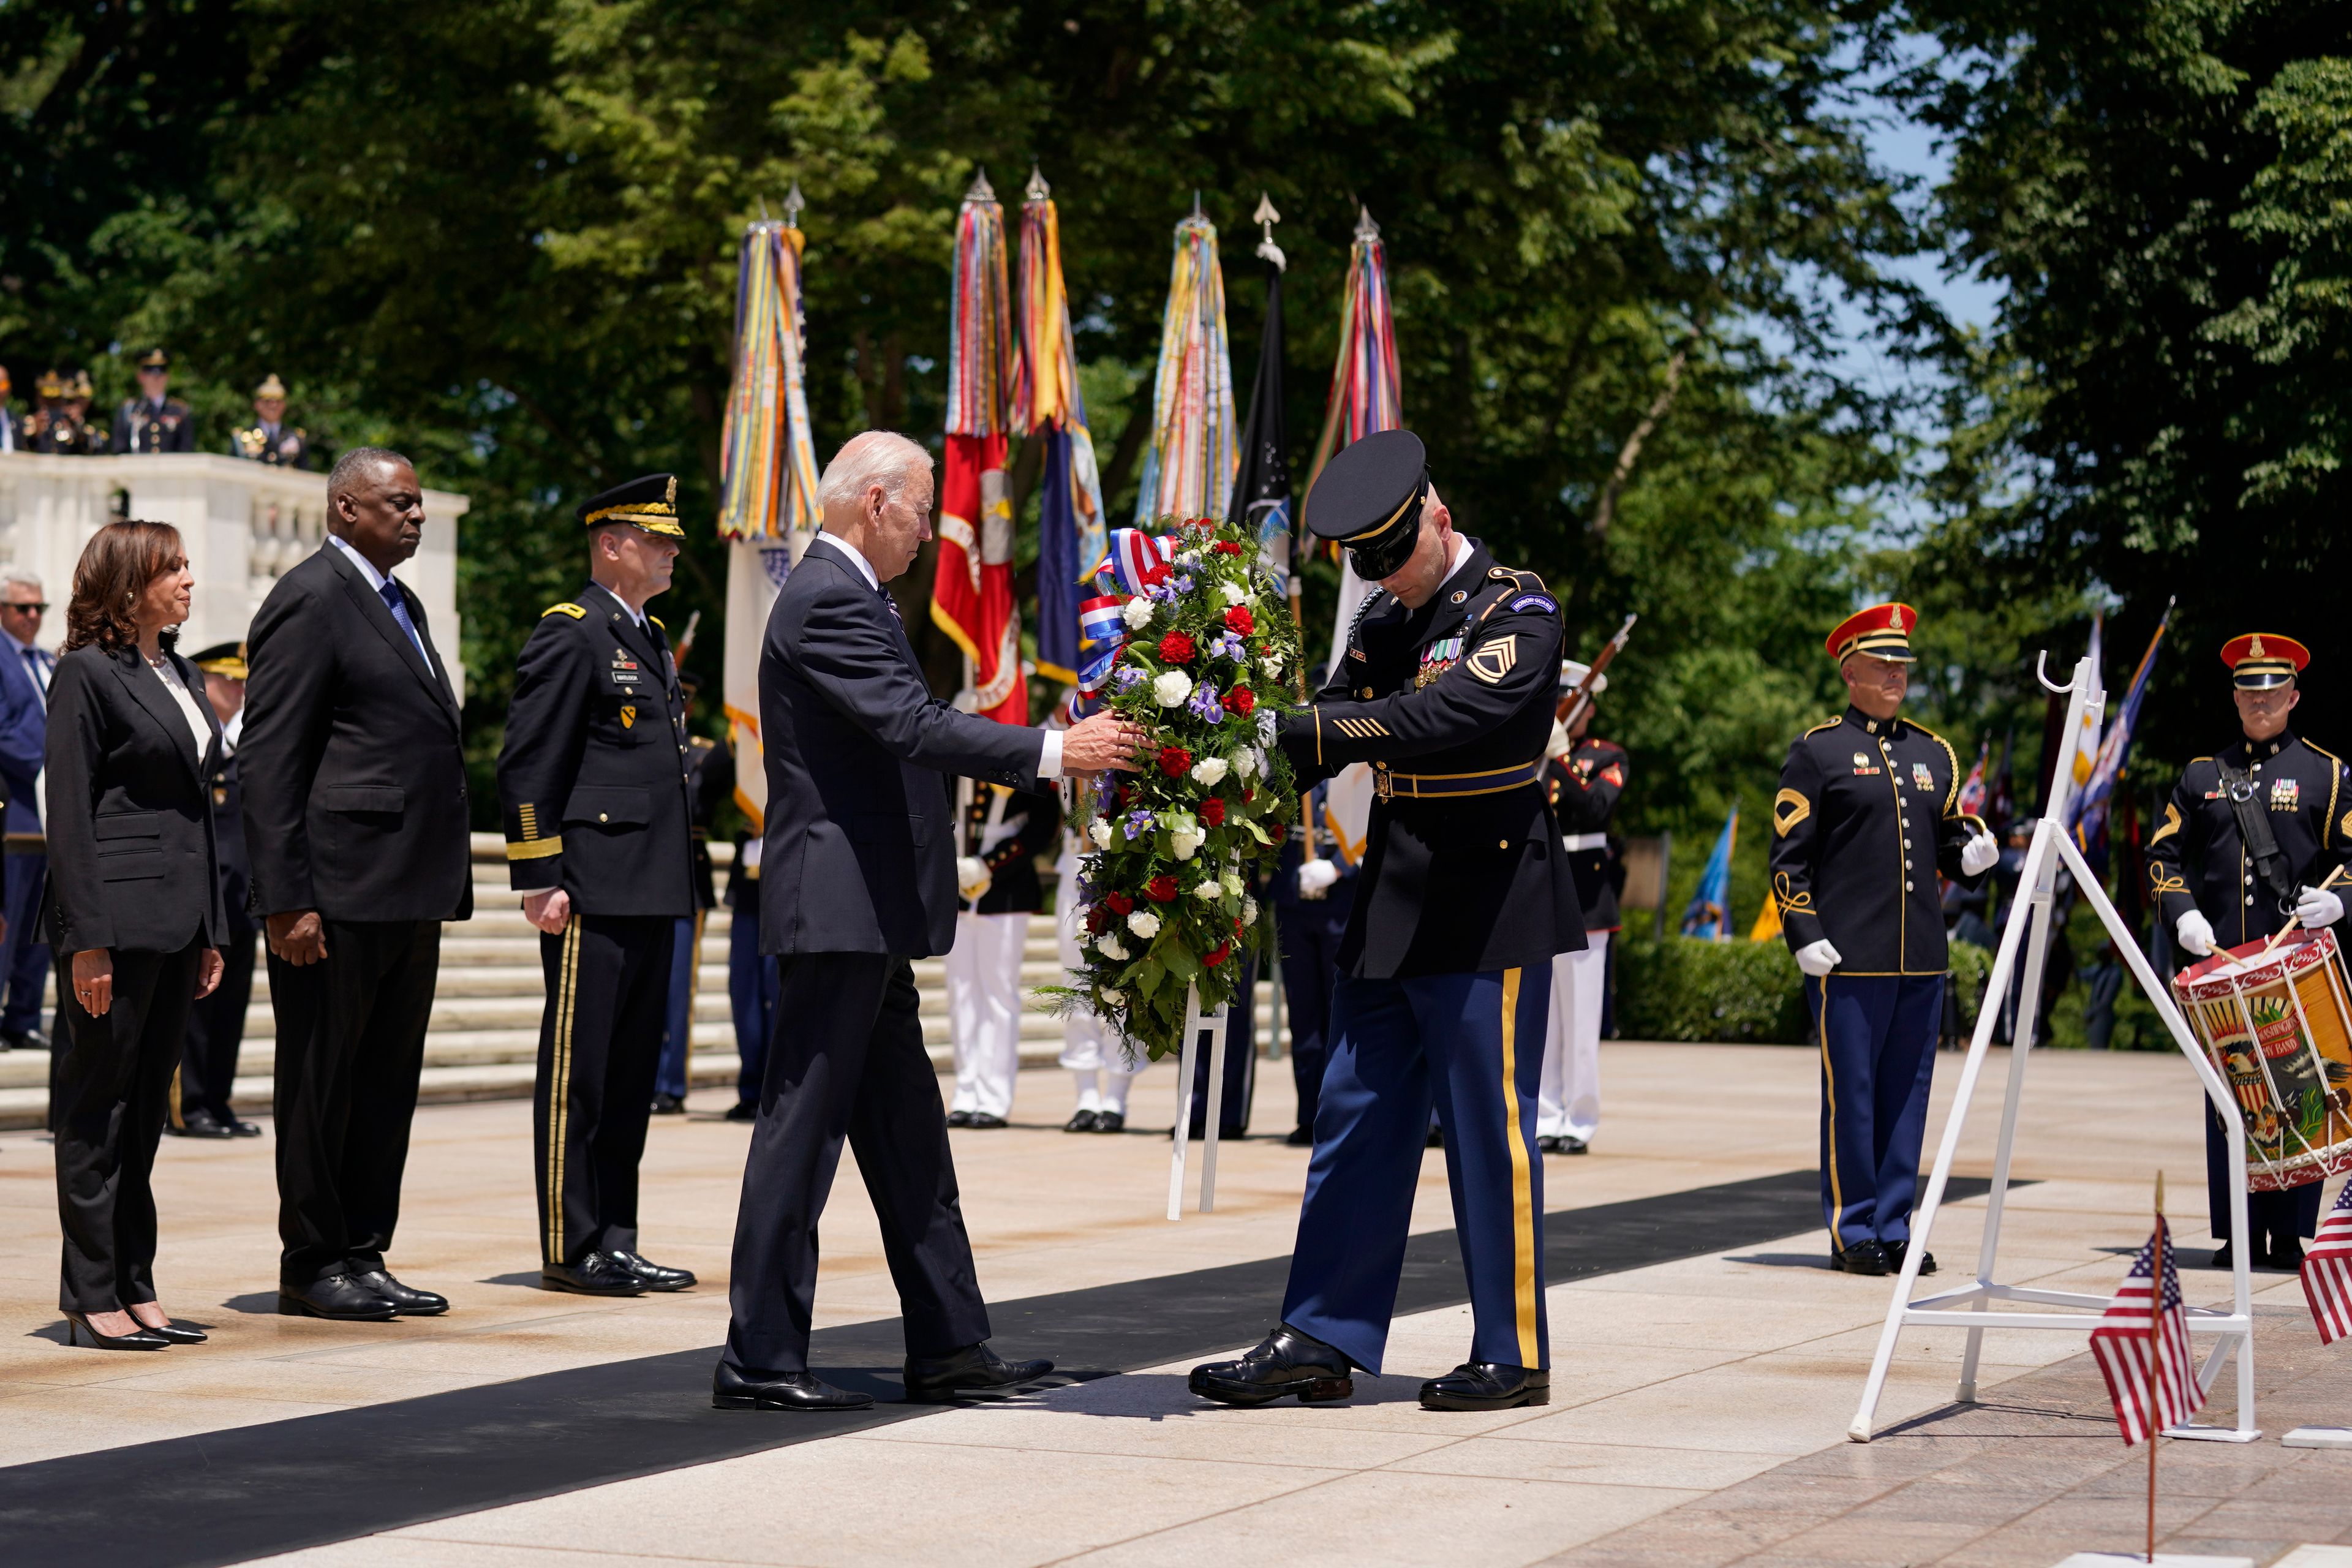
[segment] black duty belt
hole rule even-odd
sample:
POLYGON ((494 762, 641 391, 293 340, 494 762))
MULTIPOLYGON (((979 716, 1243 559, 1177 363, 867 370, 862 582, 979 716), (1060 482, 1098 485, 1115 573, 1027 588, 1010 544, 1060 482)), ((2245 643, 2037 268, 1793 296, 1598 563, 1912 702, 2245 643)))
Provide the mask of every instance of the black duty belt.
POLYGON ((1538 782, 1543 773, 1542 758, 1528 763, 1490 770, 1454 773, 1411 773, 1394 771, 1382 763, 1374 763, 1376 796, 1384 801, 1395 798, 1429 799, 1467 796, 1504 792, 1538 782))

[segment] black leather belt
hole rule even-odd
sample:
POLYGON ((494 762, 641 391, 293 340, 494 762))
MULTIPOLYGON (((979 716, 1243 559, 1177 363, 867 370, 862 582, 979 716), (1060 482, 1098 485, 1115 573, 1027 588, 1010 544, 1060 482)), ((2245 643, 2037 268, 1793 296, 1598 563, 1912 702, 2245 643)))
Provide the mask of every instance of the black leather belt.
POLYGON ((1381 763, 1374 763, 1376 796, 1383 801, 1394 798, 1433 799, 1500 793, 1538 782, 1543 773, 1543 760, 1539 758, 1529 763, 1478 772, 1440 774, 1396 773, 1381 763))

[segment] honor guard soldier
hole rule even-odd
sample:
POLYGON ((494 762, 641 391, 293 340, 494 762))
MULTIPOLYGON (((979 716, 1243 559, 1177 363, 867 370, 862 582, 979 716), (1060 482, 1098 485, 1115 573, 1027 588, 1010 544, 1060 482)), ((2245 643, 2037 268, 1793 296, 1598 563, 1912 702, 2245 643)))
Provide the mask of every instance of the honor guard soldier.
POLYGON ((1057 793, 1017 791, 1001 784, 975 784, 963 814, 957 875, 961 898, 955 941, 945 960, 957 1079, 947 1125, 955 1128, 996 1129, 1007 1126, 1018 1068, 1022 963, 1030 918, 1042 908, 1043 893, 1034 861, 1059 836, 1063 815, 1057 793))
MULTIPOLYGON (((1822 1193, 1834 1269, 1883 1276, 1904 1263, 1948 959, 1937 872, 1973 884, 1999 859, 1999 847, 1980 820, 1957 808, 1961 771, 1948 742, 1897 714, 1906 692, 1916 611, 1903 604, 1882 604, 1848 617, 1826 640, 1851 695, 1845 713, 1807 731, 1791 745, 1774 803, 1769 865, 1785 935, 1802 973, 1822 1066, 1822 1193)), ((1935 1271, 1931 1255, 1918 1271, 1935 1271)))
POLYGON ((690 1271, 653 1265, 638 1252, 638 1175, 665 1024, 678 919, 693 915, 688 750, 684 708, 665 631, 643 606, 668 585, 681 539, 674 476, 656 473, 591 497, 577 514, 588 530, 592 581, 576 600, 550 606, 522 649, 498 773, 512 886, 525 893, 524 914, 541 930, 547 998, 540 1040, 533 1119, 544 1286, 606 1297, 686 1289, 696 1281, 690 1271))
POLYGON ((1330 801, 1331 783, 1324 780, 1301 796, 1302 821, 1289 826, 1272 881, 1297 1107, 1296 1126, 1285 1141, 1292 1146, 1311 1146, 1330 1042, 1331 1009, 1340 972, 1339 954, 1352 914, 1365 842, 1350 840, 1330 801), (1311 833, 1314 854, 1307 853, 1311 833))
MULTIPOLYGON (((1547 758, 1546 789, 1559 824, 1585 925, 1586 946, 1553 960, 1552 992, 1538 1100, 1538 1147, 1545 1152, 1585 1154, 1600 1121, 1599 1047, 1606 992, 1608 947, 1619 922, 1616 859, 1610 842, 1610 822, 1627 782, 1629 759, 1622 746, 1588 736, 1594 699, 1606 689, 1606 675, 1596 678, 1585 704, 1556 731, 1547 758)), ((1567 700, 1591 673, 1583 663, 1562 661, 1559 680, 1561 698, 1567 700)))
POLYGON ((242 731, 247 666, 242 642, 216 644, 195 654, 191 662, 204 674, 205 697, 223 727, 220 760, 208 782, 226 930, 219 950, 225 965, 219 985, 192 1005, 166 1131, 181 1136, 215 1139, 260 1136, 260 1127, 235 1116, 230 1100, 253 986, 258 926, 248 909, 251 879, 235 754, 242 731))
MULTIPOLYGON (((677 921, 663 1045, 653 1107, 654 1114, 683 1114, 690 1085, 689 1076, 694 1008, 698 994, 701 949, 709 911, 717 905, 715 868, 709 846, 709 830, 719 805, 734 794, 735 781, 732 752, 708 736, 691 735, 688 740, 688 796, 691 808, 694 914, 677 921)), ((682 671, 677 679, 688 714, 699 686, 697 677, 682 671)))
MULTIPOLYGON (((2195 957, 2265 942, 2294 920, 2307 929, 2334 925, 2344 914, 2340 895, 2321 884, 2352 860, 2352 785, 2344 762, 2293 732, 2289 717, 2300 700, 2299 677, 2310 659, 2304 644, 2274 634, 2248 634, 2225 643, 2221 657, 2231 671, 2242 738, 2218 754, 2189 762, 2147 843, 2152 895, 2182 950, 2195 957)), ((2303 1263, 2302 1239, 2315 1233, 2323 1184, 2315 1181, 2281 1192, 2248 1192, 2249 1265, 2294 1271, 2303 1263)), ((2226 1137, 2209 1103, 2205 1118, 2210 1234, 2224 1244, 2211 1262, 2218 1268, 2232 1265, 2226 1137)))
POLYGON ((110 449, 108 433, 91 422, 89 411, 95 392, 88 370, 79 369, 67 384, 64 407, 79 434, 79 455, 107 456, 110 449))
POLYGON ((308 467, 307 433, 299 428, 288 428, 284 423, 288 390, 273 372, 256 389, 253 405, 256 424, 233 431, 232 454, 250 460, 300 469, 308 467))
POLYGON ((114 419, 111 451, 118 454, 185 453, 194 451, 194 422, 186 405, 167 395, 169 360, 164 351, 157 347, 139 361, 138 376, 142 395, 121 405, 114 419))
POLYGON ((1310 531, 1348 548, 1359 576, 1378 585, 1358 613, 1338 667, 1310 708, 1282 721, 1280 742, 1306 786, 1359 761, 1373 766, 1376 789, 1354 908, 1341 946, 1313 1151, 1280 1326, 1243 1359, 1195 1368, 1192 1392, 1226 1404, 1256 1405, 1294 1393, 1310 1402, 1348 1397, 1353 1367, 1380 1373, 1433 1103, 1442 1115, 1446 1162, 1475 1321, 1468 1363, 1420 1388, 1425 1409, 1487 1410, 1549 1402, 1541 1158, 1535 1146, 1536 1103, 1553 956, 1583 945, 1583 923, 1542 778, 1564 628, 1559 605, 1533 575, 1497 564, 1481 544, 1460 534, 1431 483, 1420 439, 1393 430, 1358 440, 1329 462, 1306 504, 1310 531))
POLYGON ((67 407, 70 383, 53 370, 41 375, 35 385, 39 406, 28 424, 28 449, 47 455, 77 456, 89 455, 89 449, 84 426, 67 407))

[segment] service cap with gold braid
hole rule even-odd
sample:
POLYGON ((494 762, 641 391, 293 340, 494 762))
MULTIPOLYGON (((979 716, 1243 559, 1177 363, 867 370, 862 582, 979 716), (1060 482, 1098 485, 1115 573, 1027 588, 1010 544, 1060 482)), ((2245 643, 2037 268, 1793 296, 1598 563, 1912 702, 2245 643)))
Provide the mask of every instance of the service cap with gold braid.
POLYGON ((36 391, 37 397, 45 401, 59 401, 65 398, 67 392, 67 382, 55 369, 45 373, 36 382, 36 391))
POLYGON ((158 346, 141 358, 137 363, 140 369, 168 370, 171 361, 165 350, 158 346))
POLYGON ((278 374, 272 372, 255 389, 253 395, 257 400, 267 399, 284 400, 288 395, 287 388, 278 374))
POLYGON ((1832 659, 1842 663, 1848 656, 1858 653, 1895 662, 1913 662, 1916 659, 1908 641, 1910 630, 1917 624, 1917 611, 1902 603, 1888 603, 1872 606, 1844 619, 1828 637, 1824 645, 1832 659))
POLYGON ((213 645, 191 656, 191 662, 203 673, 242 681, 248 678, 245 643, 241 640, 213 645))
POLYGON ((2242 689, 2265 689, 2290 684, 2310 661, 2309 650, 2298 641, 2277 634, 2243 634, 2226 642, 2221 651, 2221 659, 2231 668, 2234 687, 2242 689))
POLYGON ((1351 444, 1329 460, 1307 497, 1304 517, 1308 531, 1317 537, 1333 541, 1349 551, 1358 576, 1370 583, 1394 574, 1411 556, 1418 539, 1421 510, 1429 489, 1425 447, 1418 437, 1402 429, 1371 434, 1351 444))
POLYGON ((636 478, 591 497, 581 504, 577 515, 585 527, 625 522, 646 532, 673 538, 685 538, 676 506, 677 480, 675 474, 657 473, 636 478))

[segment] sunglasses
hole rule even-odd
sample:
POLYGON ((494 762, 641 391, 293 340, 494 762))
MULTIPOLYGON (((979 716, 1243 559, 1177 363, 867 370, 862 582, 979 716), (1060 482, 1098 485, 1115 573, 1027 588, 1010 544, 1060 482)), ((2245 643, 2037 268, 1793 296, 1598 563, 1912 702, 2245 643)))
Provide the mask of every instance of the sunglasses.
POLYGON ((0 609, 5 609, 37 614, 46 612, 51 605, 46 600, 28 603, 0 602, 0 609))

